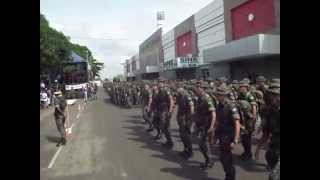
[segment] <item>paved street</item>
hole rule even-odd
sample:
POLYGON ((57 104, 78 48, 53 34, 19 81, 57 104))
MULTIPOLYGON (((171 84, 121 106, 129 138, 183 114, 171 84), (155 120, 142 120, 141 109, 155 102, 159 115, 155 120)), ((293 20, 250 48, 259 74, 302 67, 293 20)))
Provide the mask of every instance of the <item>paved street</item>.
MULTIPOLYGON (((156 142, 151 138, 154 134, 145 132, 146 126, 140 116, 141 112, 140 108, 127 109, 121 108, 111 104, 109 98, 101 87, 98 94, 98 100, 89 102, 86 108, 79 102, 70 107, 70 123, 72 126, 72 133, 68 138, 67 146, 59 147, 55 147, 59 136, 54 120, 53 115, 43 116, 40 122, 40 166, 41 180, 151 180, 185 180, 185 179, 198 180, 206 179, 213 180, 223 180, 224 176, 221 164, 218 160, 218 157, 214 157, 217 161, 214 167, 206 171, 199 170, 199 164, 203 159, 199 151, 198 147, 194 142, 195 156, 188 161, 185 161, 176 154, 183 149, 180 141, 175 118, 172 119, 172 133, 175 144, 173 150, 167 150, 160 146, 160 142, 156 142)), ((261 152, 261 161, 248 163, 241 162, 238 157, 242 152, 242 146, 238 145, 234 152, 238 180, 267 180, 267 173, 265 166, 264 151, 261 152)))

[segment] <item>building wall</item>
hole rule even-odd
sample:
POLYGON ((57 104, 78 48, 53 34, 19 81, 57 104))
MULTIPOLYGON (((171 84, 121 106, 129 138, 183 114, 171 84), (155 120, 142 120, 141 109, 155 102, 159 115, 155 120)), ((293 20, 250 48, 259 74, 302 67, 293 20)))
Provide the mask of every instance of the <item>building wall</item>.
POLYGON ((165 70, 167 71, 160 72, 160 76, 165 78, 166 79, 172 80, 176 79, 176 74, 175 70, 165 70))
POLYGON ((164 58, 164 62, 168 61, 172 59, 175 59, 175 43, 174 34, 174 30, 170 30, 170 31, 163 35, 162 40, 163 48, 164 58))
POLYGON ((212 64, 210 65, 211 67, 209 71, 210 75, 210 77, 214 78, 214 79, 216 78, 223 77, 223 76, 229 79, 231 76, 230 64, 228 63, 220 63, 216 64, 212 64))
POLYGON ((195 25, 197 36, 199 63, 203 63, 204 62, 203 57, 203 50, 225 44, 225 34, 224 13, 224 9, 223 0, 215 0, 199 11, 194 15, 195 23, 195 25))
POLYGON ((230 63, 231 69, 231 75, 233 79, 241 80, 242 79, 249 76, 249 75, 253 76, 262 75, 269 79, 274 78, 280 78, 280 55, 276 55, 278 56, 262 57, 246 61, 234 62, 230 63))
MULTIPOLYGON (((175 57, 179 57, 178 54, 178 49, 185 49, 181 46, 183 46, 183 42, 179 44, 178 45, 178 40, 180 36, 186 35, 186 33, 191 32, 191 49, 190 54, 192 54, 192 56, 196 56, 198 55, 196 37, 196 32, 194 22, 194 15, 191 16, 181 23, 174 28, 175 49, 175 57)), ((184 53, 181 54, 184 55, 184 53)), ((186 38, 185 36, 184 38, 186 38)))
MULTIPOLYGON (((263 14, 260 14, 260 12, 265 11, 264 7, 269 3, 270 3, 268 6, 270 10, 270 4, 273 4, 273 13, 269 12, 267 18, 269 18, 272 16, 269 14, 273 14, 274 21, 275 23, 271 29, 267 28, 258 30, 258 28, 253 31, 255 32, 248 33, 252 35, 252 33, 256 34, 260 33, 273 34, 280 34, 280 0, 224 0, 224 15, 225 23, 226 41, 227 43, 232 41, 233 39, 232 15, 232 9, 234 9, 246 3, 252 3, 254 4, 249 7, 244 7, 244 12, 243 16, 247 16, 241 19, 245 20, 244 21, 249 19, 247 17, 249 13, 254 11, 255 12, 259 14, 263 17, 263 14), (257 10, 262 7, 262 10, 257 10)), ((253 29, 248 28, 249 32, 253 29)), ((257 18, 257 14, 256 17, 254 18, 257 18)))
POLYGON ((146 67, 149 66, 157 66, 161 63, 163 62, 163 58, 162 39, 162 29, 160 28, 155 32, 139 46, 139 50, 140 70, 141 73, 146 73, 146 67))

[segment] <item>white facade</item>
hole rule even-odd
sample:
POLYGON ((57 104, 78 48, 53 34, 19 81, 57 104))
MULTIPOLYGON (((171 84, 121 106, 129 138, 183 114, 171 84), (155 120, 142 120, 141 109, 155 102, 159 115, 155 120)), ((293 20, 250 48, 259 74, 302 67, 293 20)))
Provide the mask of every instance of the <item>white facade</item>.
POLYGON ((203 51, 209 48, 211 48, 223 45, 226 43, 225 36, 224 10, 223 0, 215 0, 195 14, 195 26, 197 35, 197 39, 199 54, 199 63, 201 64, 204 62, 203 51))
POLYGON ((164 57, 164 62, 166 62, 170 60, 175 59, 175 44, 174 35, 174 31, 173 29, 171 30, 165 34, 164 34, 162 38, 162 42, 164 57))
POLYGON ((206 62, 210 63, 215 62, 213 63, 225 61, 224 62, 232 61, 236 58, 263 55, 275 55, 280 54, 280 35, 260 34, 255 35, 244 38, 231 42, 224 46, 212 48, 204 51, 204 57, 206 62))

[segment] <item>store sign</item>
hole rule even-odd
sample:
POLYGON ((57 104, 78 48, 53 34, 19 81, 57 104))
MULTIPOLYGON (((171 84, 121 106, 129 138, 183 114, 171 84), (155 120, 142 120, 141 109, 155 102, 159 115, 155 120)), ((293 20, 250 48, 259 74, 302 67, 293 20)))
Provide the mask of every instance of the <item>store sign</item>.
POLYGON ((198 58, 196 57, 181 57, 177 58, 178 60, 178 68, 196 67, 198 64, 198 58))
POLYGON ((179 68, 198 67, 196 66, 200 63, 198 63, 198 58, 196 57, 179 57, 175 59, 172 59, 163 63, 163 66, 164 70, 167 70, 179 68))

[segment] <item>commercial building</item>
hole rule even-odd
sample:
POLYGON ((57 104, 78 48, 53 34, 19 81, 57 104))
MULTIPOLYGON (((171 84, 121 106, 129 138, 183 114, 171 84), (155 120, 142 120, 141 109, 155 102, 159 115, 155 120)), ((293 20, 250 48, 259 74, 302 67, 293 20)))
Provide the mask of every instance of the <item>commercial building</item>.
POLYGON ((140 68, 139 73, 142 79, 155 79, 159 77, 160 68, 160 64, 163 64, 164 60, 163 59, 162 38, 162 28, 160 28, 155 32, 148 38, 139 46, 139 54, 140 68))
POLYGON ((240 79, 247 77, 254 79, 258 75, 263 75, 269 78, 280 77, 280 0, 224 0, 224 13, 225 35, 226 44, 224 45, 210 48, 203 51, 203 59, 205 64, 210 64, 209 73, 210 76, 215 78, 221 76, 225 76, 234 79, 240 79))
POLYGON ((224 45, 226 42, 225 32, 224 11, 224 0, 215 0, 200 10, 195 14, 195 25, 197 36, 197 41, 199 54, 198 57, 199 65, 197 71, 197 78, 201 77, 205 78, 210 76, 210 62, 204 60, 203 52, 208 49, 224 45))
POLYGON ((194 16, 192 15, 184 21, 178 25, 172 30, 165 34, 163 38, 164 40, 163 44, 165 57, 165 61, 163 65, 162 71, 162 76, 163 76, 169 79, 191 79, 196 77, 197 57, 198 53, 196 39, 196 32, 194 24, 194 16))
POLYGON ((131 59, 129 63, 131 68, 129 68, 127 73, 131 79, 154 79, 162 76, 168 79, 182 79, 205 78, 209 77, 217 78, 223 76, 233 79, 240 79, 247 77, 254 79, 258 75, 263 75, 268 78, 280 78, 280 0, 214 0, 196 13, 185 20, 163 35, 161 27, 139 46, 139 59, 140 69, 133 68, 137 60, 131 59))

